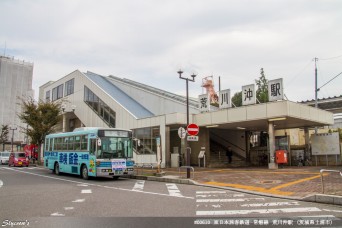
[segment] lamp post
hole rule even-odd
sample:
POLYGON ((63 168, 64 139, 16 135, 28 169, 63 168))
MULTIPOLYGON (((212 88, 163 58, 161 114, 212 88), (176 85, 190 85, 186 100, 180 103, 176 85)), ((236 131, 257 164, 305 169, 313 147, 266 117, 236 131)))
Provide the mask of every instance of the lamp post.
POLYGON ((11 144, 11 152, 13 152, 13 145, 14 135, 14 131, 18 129, 16 128, 12 128, 11 126, 10 130, 12 130, 11 144))
MULTIPOLYGON (((186 80, 186 110, 187 124, 188 127, 189 123, 189 101, 188 86, 188 81, 195 82, 195 79, 196 75, 194 74, 191 75, 192 79, 182 77, 182 75, 183 71, 179 70, 177 73, 179 74, 179 78, 182 79, 186 80)), ((187 178, 190 178, 190 151, 188 149, 188 142, 186 137, 186 148, 187 154, 186 159, 187 171, 187 178)))

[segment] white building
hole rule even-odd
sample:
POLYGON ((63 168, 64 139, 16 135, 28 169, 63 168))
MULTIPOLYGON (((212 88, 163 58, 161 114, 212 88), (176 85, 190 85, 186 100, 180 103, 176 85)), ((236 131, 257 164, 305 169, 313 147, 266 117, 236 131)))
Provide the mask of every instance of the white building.
MULTIPOLYGON (((63 102, 63 122, 60 127, 60 131, 70 131, 79 126, 94 127, 113 127, 133 130, 133 136, 142 143, 135 144, 134 157, 137 164, 146 163, 156 165, 156 136, 161 136, 162 167, 178 167, 180 158, 181 165, 185 165, 185 141, 178 136, 178 129, 186 126, 186 97, 165 91, 130 80, 112 76, 102 76, 91 72, 83 73, 77 70, 54 82, 49 82, 41 86, 39 99, 63 102)), ((332 113, 285 100, 251 105, 235 108, 227 108, 210 112, 199 113, 199 99, 190 99, 189 105, 190 113, 190 123, 195 123, 200 127, 199 140, 188 143, 191 150, 191 165, 198 165, 198 157, 201 150, 205 151, 207 166, 215 166, 224 165, 226 160, 224 152, 229 145, 234 149, 233 161, 248 164, 255 163, 258 158, 258 151, 252 150, 250 141, 252 132, 267 132, 270 139, 275 139, 274 131, 278 129, 305 128, 308 135, 308 128, 315 126, 324 126, 333 124, 333 117, 332 113)), ((274 149, 271 145, 269 154, 273 160, 274 149)))
MULTIPOLYGON (((18 114, 21 113, 21 108, 20 104, 22 98, 29 97, 33 98, 34 94, 32 87, 33 67, 33 63, 31 63, 16 59, 3 56, 0 56, 0 125, 9 125, 12 129, 16 129, 13 136, 13 141, 17 144, 24 143, 26 135, 20 132, 20 128, 26 128, 26 124, 23 124, 19 118, 18 119, 18 114)), ((10 130, 10 137, 9 141, 11 141, 12 133, 10 130)))

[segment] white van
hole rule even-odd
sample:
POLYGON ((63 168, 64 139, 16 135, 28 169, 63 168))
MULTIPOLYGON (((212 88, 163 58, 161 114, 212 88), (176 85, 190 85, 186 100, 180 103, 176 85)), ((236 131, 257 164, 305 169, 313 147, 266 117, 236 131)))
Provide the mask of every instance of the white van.
POLYGON ((0 152, 0 164, 8 164, 9 160, 10 152, 6 151, 2 152, 0 152))

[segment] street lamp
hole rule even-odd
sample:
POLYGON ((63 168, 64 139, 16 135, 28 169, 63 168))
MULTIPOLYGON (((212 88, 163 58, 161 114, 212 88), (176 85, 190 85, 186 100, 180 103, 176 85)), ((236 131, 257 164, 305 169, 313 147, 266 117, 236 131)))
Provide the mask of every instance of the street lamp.
POLYGON ((11 152, 13 152, 13 144, 14 134, 14 130, 17 130, 16 126, 15 128, 13 128, 11 126, 10 130, 12 130, 11 144, 11 152))
MULTIPOLYGON (((187 127, 189 124, 189 101, 188 86, 188 81, 195 82, 195 79, 196 75, 194 74, 191 75, 192 79, 182 77, 183 71, 179 70, 177 73, 179 74, 179 78, 182 79, 186 80, 186 105, 187 111, 186 115, 187 119, 187 127)), ((187 154, 186 158, 187 172, 187 178, 190 178, 190 151, 188 149, 188 142, 186 138, 186 146, 187 154)))

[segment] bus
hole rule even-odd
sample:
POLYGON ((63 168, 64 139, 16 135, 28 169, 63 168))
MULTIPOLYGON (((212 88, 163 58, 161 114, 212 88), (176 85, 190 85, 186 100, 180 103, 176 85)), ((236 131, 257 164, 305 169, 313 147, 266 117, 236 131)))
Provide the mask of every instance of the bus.
POLYGON ((46 136, 44 146, 44 165, 54 173, 58 175, 61 173, 66 173, 79 175, 86 180, 90 177, 112 177, 117 180, 120 176, 131 175, 134 173, 134 167, 132 141, 132 132, 129 130, 110 128, 96 128, 84 127, 82 128, 76 128, 73 132, 50 134, 46 136))

